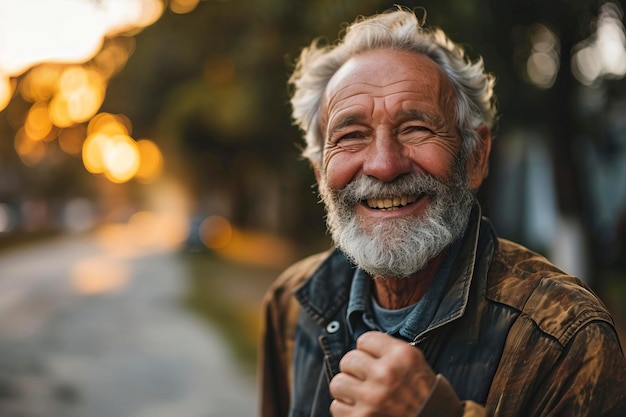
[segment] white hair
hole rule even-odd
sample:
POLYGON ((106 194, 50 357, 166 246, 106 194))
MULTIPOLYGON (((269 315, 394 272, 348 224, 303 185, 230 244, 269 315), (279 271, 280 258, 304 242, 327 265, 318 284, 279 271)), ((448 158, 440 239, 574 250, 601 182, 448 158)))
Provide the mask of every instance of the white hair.
POLYGON ((456 94, 456 122, 459 135, 462 139, 462 155, 473 160, 481 140, 475 129, 484 126, 492 129, 496 116, 495 97, 493 93, 494 79, 492 75, 485 72, 482 57, 475 62, 466 57, 464 49, 450 40, 442 30, 424 28, 413 11, 401 8, 369 17, 361 17, 348 27, 342 40, 333 45, 323 45, 320 40, 316 40, 308 47, 303 49, 296 63, 295 69, 289 80, 289 84, 292 88, 292 116, 295 122, 303 131, 306 144, 302 154, 311 161, 317 164, 321 162, 324 139, 319 124, 319 113, 322 100, 328 82, 340 67, 353 56, 368 51, 380 49, 389 49, 407 51, 423 54, 438 64, 451 82, 456 94))

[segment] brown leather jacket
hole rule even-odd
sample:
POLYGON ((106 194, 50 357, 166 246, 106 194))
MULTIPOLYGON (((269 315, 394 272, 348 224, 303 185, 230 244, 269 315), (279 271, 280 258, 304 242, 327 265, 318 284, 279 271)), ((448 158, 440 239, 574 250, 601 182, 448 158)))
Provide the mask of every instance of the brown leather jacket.
MULTIPOLYGON (((428 401, 419 416, 574 417, 591 416, 626 416, 626 363, 611 317, 601 302, 580 280, 565 274, 541 256, 517 244, 497 238, 490 225, 478 216, 465 235, 458 268, 459 278, 450 285, 441 307, 448 315, 416 340, 438 376, 437 383, 428 401), (494 351, 496 356, 492 374, 479 377, 485 358, 492 362, 494 351), (474 395, 476 383, 486 385, 484 397, 474 395), (450 302, 457 313, 449 315, 450 302), (500 347, 494 340, 501 337, 500 347)), ((348 303, 343 290, 353 274, 343 271, 350 266, 339 251, 330 251, 307 258, 286 270, 270 288, 264 302, 265 325, 261 347, 260 370, 262 391, 261 412, 262 417, 328 416, 327 380, 333 375, 333 361, 321 348, 307 355, 306 366, 297 363, 302 354, 294 356, 303 337, 309 337, 312 343, 324 345, 325 329, 329 322, 342 319, 343 310, 333 307, 348 303), (317 377, 326 371, 327 378, 317 377), (298 407, 294 402, 305 404, 298 407)))

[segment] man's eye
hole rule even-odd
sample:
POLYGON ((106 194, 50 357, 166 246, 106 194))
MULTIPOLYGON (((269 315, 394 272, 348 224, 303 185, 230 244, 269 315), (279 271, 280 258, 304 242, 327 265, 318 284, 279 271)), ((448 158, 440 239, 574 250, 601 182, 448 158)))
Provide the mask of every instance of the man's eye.
POLYGON ((420 125, 411 125, 413 126, 408 126, 402 129, 401 133, 409 134, 415 132, 432 132, 430 129, 424 126, 420 125))
POLYGON ((357 132, 352 132, 342 135, 341 139, 349 139, 362 138, 363 136, 361 133, 357 132))
POLYGON ((338 137, 337 141, 346 140, 362 139, 366 136, 363 133, 355 131, 356 132, 349 132, 342 135, 338 137))

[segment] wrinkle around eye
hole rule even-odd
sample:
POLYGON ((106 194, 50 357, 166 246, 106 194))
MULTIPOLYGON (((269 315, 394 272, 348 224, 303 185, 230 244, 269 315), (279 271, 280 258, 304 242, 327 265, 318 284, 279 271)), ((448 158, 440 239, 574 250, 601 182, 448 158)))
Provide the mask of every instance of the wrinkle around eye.
POLYGON ((439 134, 433 132, 429 130, 424 130, 411 134, 399 135, 399 141, 405 146, 412 146, 435 145, 451 153, 455 153, 459 142, 457 137, 453 135, 439 134))
POLYGON ((362 137, 360 138, 346 138, 338 140, 334 142, 327 142, 324 149, 328 152, 339 152, 344 151, 353 152, 357 152, 366 147, 368 142, 367 138, 362 137))

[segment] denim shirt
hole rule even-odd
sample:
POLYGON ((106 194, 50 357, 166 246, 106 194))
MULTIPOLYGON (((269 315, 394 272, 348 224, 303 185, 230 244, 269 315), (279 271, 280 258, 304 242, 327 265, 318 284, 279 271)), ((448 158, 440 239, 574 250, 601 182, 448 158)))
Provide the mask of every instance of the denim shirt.
MULTIPOLYGON (((347 310, 347 321, 352 337, 352 348, 354 348, 356 340, 363 333, 370 330, 386 331, 392 335, 410 342, 419 334, 425 330, 432 321, 443 297, 446 285, 449 280, 453 266, 461 246, 460 241, 456 241, 449 249, 445 259, 436 274, 431 284, 418 302, 408 309, 407 314, 395 329, 384 329, 376 319, 376 309, 372 308, 372 303, 375 303, 371 295, 372 278, 364 270, 357 268, 354 273, 347 310)), ((383 310, 379 308, 379 314, 384 314, 383 310)))

